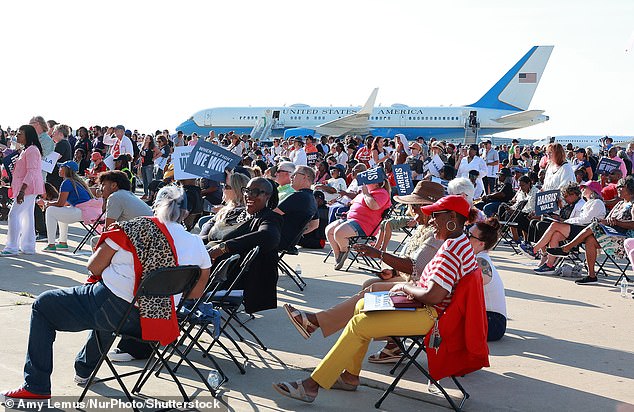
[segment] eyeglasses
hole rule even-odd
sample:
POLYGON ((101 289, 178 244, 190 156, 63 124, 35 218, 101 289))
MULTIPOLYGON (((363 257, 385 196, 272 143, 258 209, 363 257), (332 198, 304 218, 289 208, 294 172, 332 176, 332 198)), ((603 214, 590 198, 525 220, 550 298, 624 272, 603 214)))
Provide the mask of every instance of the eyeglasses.
POLYGON ((306 176, 306 174, 299 172, 295 172, 291 174, 291 177, 293 177, 297 175, 302 175, 306 176))
POLYGON ((246 187, 242 189, 242 193, 243 195, 247 195, 250 197, 256 197, 262 194, 266 194, 268 193, 258 188, 248 188, 246 187))
POLYGON ((443 210, 445 211, 440 211, 432 212, 431 214, 432 218, 437 219, 438 215, 439 215, 450 212, 447 210, 443 210))
POLYGON ((484 242, 484 240, 476 236, 470 231, 466 231, 466 235, 468 239, 474 238, 480 241, 484 242))

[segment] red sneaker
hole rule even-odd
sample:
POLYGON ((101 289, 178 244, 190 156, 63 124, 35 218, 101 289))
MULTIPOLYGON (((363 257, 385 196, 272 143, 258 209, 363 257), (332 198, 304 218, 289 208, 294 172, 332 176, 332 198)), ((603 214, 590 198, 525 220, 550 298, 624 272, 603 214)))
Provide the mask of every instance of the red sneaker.
POLYGON ((52 395, 42 395, 33 393, 22 387, 20 388, 0 393, 0 402, 5 402, 9 399, 50 399, 52 395))

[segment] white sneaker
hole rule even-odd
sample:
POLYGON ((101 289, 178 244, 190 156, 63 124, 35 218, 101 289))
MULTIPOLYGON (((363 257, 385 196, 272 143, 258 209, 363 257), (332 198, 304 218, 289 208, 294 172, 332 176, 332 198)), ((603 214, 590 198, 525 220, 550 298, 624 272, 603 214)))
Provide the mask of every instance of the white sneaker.
POLYGON ((116 348, 108 353, 108 357, 111 361, 116 362, 128 362, 134 360, 135 358, 130 354, 129 353, 120 351, 120 349, 116 348))
POLYGON ((84 386, 88 383, 89 379, 89 377, 84 378, 76 374, 75 374, 74 378, 74 382, 79 386, 84 386))

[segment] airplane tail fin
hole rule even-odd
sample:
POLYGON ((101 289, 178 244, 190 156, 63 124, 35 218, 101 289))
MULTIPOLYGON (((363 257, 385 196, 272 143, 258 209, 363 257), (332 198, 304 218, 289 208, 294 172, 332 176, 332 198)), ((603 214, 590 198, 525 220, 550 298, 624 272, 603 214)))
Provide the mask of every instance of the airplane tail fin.
POLYGON ((527 53, 479 100, 475 103, 467 106, 476 107, 518 111, 521 110, 527 110, 541 78, 554 46, 535 46, 527 53))
POLYGON ((371 115, 375 104, 375 102, 379 88, 375 88, 364 105, 361 109, 357 114, 364 114, 371 115))

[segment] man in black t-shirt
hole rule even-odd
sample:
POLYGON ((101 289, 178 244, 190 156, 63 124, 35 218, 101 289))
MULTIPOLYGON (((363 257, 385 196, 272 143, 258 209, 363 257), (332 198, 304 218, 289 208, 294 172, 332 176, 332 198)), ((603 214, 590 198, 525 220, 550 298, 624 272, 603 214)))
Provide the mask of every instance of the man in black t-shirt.
POLYGON ((473 205, 484 212, 489 217, 496 213, 500 204, 509 202, 514 198, 515 193, 512 187, 512 173, 510 169, 506 168, 502 168, 498 174, 499 177, 498 184, 495 192, 488 195, 482 196, 481 201, 473 205))
POLYGON ((310 188, 315 179, 315 174, 313 169, 307 166, 297 166, 291 177, 291 185, 296 192, 291 194, 283 201, 279 205, 275 210, 276 213, 284 216, 284 222, 282 226, 281 237, 278 249, 283 250, 295 246, 291 244, 295 239, 299 230, 301 230, 307 222, 310 222, 302 233, 308 233, 319 227, 319 216, 316 203, 313 192, 310 188))

